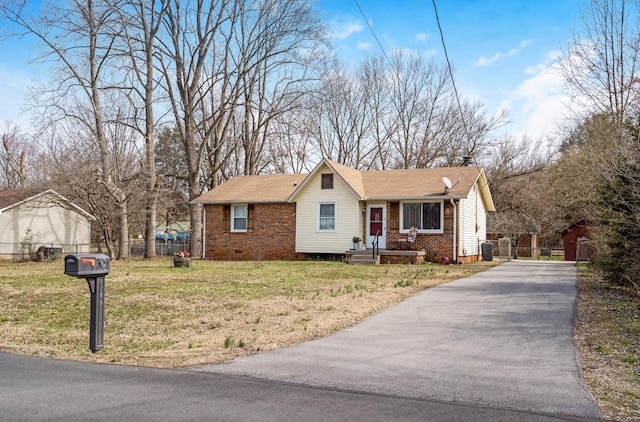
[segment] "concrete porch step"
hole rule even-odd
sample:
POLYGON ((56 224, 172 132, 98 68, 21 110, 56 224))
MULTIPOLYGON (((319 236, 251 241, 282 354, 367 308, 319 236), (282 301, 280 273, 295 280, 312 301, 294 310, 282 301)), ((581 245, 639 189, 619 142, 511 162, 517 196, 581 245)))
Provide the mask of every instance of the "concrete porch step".
POLYGON ((374 260, 371 251, 360 251, 350 255, 349 263, 359 265, 373 265, 380 264, 380 257, 376 256, 374 260))

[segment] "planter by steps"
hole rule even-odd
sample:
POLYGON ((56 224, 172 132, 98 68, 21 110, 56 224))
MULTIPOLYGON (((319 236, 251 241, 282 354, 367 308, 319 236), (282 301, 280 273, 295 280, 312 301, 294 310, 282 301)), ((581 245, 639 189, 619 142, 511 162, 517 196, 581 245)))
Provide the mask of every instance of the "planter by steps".
POLYGON ((190 267, 191 263, 191 258, 187 257, 174 256, 173 259, 174 267, 190 267))

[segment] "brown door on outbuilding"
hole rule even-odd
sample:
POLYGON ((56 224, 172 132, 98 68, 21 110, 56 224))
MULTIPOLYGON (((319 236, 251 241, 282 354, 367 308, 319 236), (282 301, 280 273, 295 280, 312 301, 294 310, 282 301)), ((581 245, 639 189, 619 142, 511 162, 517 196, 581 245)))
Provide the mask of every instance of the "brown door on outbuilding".
MULTIPOLYGON (((577 261, 578 244, 579 238, 588 238, 588 229, 584 221, 580 221, 569 226, 562 230, 564 245, 564 251, 565 261, 577 261)), ((580 258, 583 259, 584 255, 580 258)))

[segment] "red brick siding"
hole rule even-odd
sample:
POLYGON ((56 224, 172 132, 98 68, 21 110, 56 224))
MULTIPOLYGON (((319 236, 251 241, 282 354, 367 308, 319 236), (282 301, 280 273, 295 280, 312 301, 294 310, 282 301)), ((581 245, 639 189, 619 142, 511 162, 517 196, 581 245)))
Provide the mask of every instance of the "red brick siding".
MULTIPOLYGON (((439 262, 444 256, 452 260, 453 248, 453 218, 452 205, 446 201, 444 204, 445 209, 444 222, 444 234, 426 234, 418 233, 416 241, 416 250, 426 250, 425 261, 439 262)), ((399 202, 391 202, 387 204, 388 209, 389 221, 387 233, 387 240, 388 248, 392 248, 392 246, 402 239, 406 239, 408 233, 400 233, 399 226, 399 202)))
POLYGON ((295 253, 296 203, 268 203, 264 204, 251 204, 254 208, 254 217, 249 229, 246 233, 229 232, 229 220, 224 217, 224 205, 206 205, 206 226, 205 253, 207 259, 228 260, 294 260, 303 259, 302 255, 295 253))
POLYGON ((424 256, 407 256, 385 255, 381 255, 380 260, 380 264, 420 264, 426 261, 424 256))

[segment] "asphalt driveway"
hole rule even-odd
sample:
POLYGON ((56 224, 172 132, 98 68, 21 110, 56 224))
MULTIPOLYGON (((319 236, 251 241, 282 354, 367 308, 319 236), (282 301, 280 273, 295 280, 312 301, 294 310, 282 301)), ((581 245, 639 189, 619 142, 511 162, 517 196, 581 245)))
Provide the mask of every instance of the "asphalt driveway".
POLYGON ((516 410, 598 418, 602 417, 593 398, 583 384, 572 336, 576 297, 576 272, 572 263, 549 261, 513 261, 473 276, 430 289, 357 325, 325 338, 288 348, 239 359, 225 364, 196 367, 191 370, 244 376, 314 386, 516 410))

